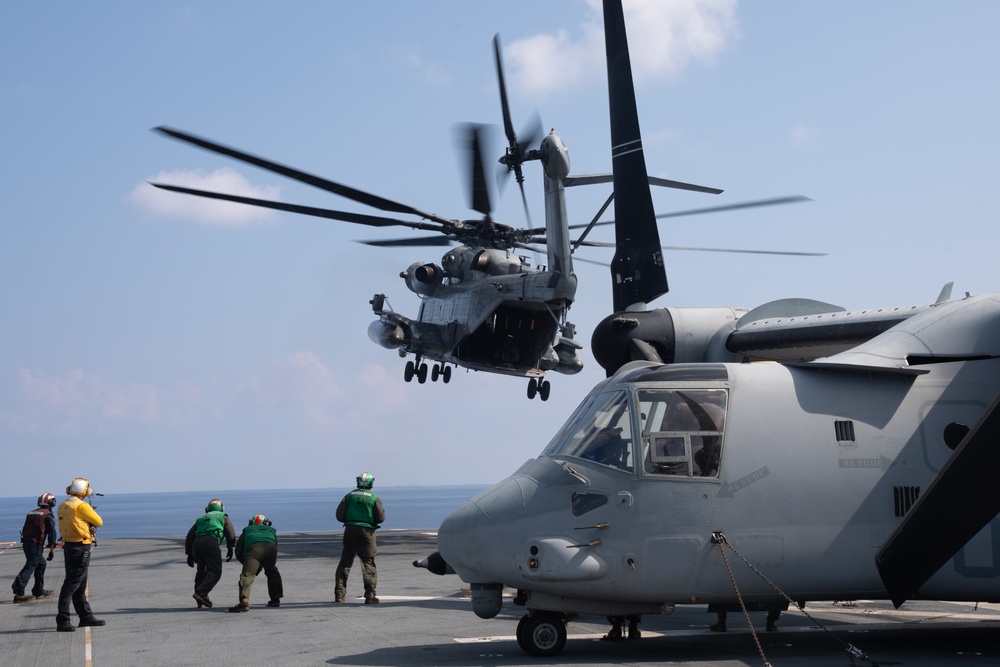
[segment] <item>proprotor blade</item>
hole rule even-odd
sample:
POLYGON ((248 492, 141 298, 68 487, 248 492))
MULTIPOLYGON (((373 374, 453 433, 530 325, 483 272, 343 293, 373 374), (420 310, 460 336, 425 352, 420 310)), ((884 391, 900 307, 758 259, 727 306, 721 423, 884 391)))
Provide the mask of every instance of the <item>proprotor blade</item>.
POLYGON ((612 261, 614 311, 619 312, 638 302, 648 303, 668 291, 668 287, 642 147, 624 18, 620 0, 603 0, 609 96, 617 250, 612 261))
POLYGON ((446 225, 451 225, 453 221, 409 206, 368 193, 289 167, 237 150, 182 131, 164 126, 153 129, 169 136, 219 154, 225 155, 324 190, 382 210, 410 214, 439 222, 446 225))
POLYGON ((876 566, 893 602, 897 607, 910 597, 972 538, 1000 513, 1000 495, 996 491, 996 472, 1000 466, 1000 395, 989 407, 984 415, 967 435, 931 484, 912 507, 903 521, 875 556, 876 566))

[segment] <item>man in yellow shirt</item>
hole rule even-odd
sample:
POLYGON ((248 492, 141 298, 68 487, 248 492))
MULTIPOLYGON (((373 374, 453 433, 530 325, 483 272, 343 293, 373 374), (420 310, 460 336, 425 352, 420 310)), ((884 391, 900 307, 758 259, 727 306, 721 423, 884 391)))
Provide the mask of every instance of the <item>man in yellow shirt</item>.
POLYGON ((65 577, 59 596, 57 620, 57 631, 67 632, 76 630, 71 622, 70 600, 80 618, 79 627, 104 626, 106 621, 94 617, 87 596, 88 571, 95 529, 103 525, 103 521, 90 504, 86 503, 83 499, 94 494, 85 478, 76 478, 66 490, 69 497, 58 507, 57 514, 60 534, 64 543, 65 577))

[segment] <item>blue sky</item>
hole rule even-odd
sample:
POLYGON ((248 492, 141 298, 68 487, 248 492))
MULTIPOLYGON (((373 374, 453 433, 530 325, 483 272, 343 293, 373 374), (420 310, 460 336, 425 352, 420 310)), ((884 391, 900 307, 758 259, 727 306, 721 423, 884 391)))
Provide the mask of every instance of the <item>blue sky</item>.
MULTIPOLYGON (((575 174, 611 168, 600 5, 583 1, 475 3, 457 2, 379 2, 14 4, 0 26, 0 190, 4 207, 0 248, 0 439, 4 450, 3 496, 60 492, 74 476, 86 476, 103 493, 343 486, 366 469, 383 485, 483 483, 497 480, 537 453, 603 372, 584 349, 586 368, 578 377, 552 375, 553 397, 546 403, 525 399, 523 379, 459 371, 448 385, 403 383, 403 360, 367 340, 371 294, 384 291, 395 309, 413 315, 418 302, 397 275, 413 261, 440 261, 439 249, 375 249, 352 241, 406 234, 237 206, 220 207, 146 186, 151 179, 367 213, 364 207, 148 131, 168 124, 379 195, 452 217, 469 216, 452 134, 457 122, 501 122, 490 39, 502 34, 515 127, 522 128, 535 110, 568 144, 575 174)), ((626 0, 626 13, 648 169, 655 175, 724 188, 722 196, 672 191, 653 193, 658 213, 795 193, 815 199, 807 204, 662 221, 661 236, 670 245, 827 252, 821 259, 667 252, 671 291, 652 305, 752 307, 782 297, 810 297, 854 309, 930 302, 948 280, 957 294, 990 292, 1000 286, 995 257, 1000 42, 995 37, 1000 5, 992 2, 770 2, 626 0)), ((577 263, 580 291, 570 314, 587 348, 593 326, 611 310, 608 268, 577 263)), ((568 211, 575 222, 588 222, 609 192, 599 188, 569 192, 568 211)), ((523 225, 518 193, 510 186, 497 205, 496 219, 523 225)), ((526 182, 533 219, 542 220, 541 175, 529 167, 526 182)), ((586 257, 609 262, 611 250, 593 250, 586 257)))

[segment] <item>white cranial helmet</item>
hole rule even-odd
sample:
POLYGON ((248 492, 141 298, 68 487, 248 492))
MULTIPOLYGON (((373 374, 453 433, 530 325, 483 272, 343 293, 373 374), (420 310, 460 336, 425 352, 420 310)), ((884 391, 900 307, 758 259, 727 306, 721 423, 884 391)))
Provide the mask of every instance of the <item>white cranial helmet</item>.
POLYGON ((69 487, 67 487, 67 494, 81 496, 79 497, 84 497, 92 495, 92 492, 89 486, 89 481, 84 478, 75 478, 69 487))

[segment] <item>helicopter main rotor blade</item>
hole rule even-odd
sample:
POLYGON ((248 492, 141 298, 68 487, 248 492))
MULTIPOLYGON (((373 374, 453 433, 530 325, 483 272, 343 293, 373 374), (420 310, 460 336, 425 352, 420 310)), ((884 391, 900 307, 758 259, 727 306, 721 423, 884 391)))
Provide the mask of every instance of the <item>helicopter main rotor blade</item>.
MULTIPOLYGON (((724 190, 712 187, 699 185, 651 176, 648 176, 648 184, 654 186, 713 194, 721 194, 724 190)), ((613 182, 613 174, 588 174, 584 175, 570 176, 563 179, 563 186, 568 187, 608 183, 613 182)))
POLYGON ((200 190, 178 186, 151 182, 150 185, 162 189, 207 198, 227 201, 272 209, 324 218, 344 221, 376 227, 399 226, 422 230, 431 230, 447 233, 445 229, 436 223, 411 222, 378 216, 367 215, 293 204, 200 190))
POLYGON ((485 140, 486 126, 473 124, 468 124, 466 128, 470 161, 469 170, 471 181, 471 208, 488 217, 491 213, 492 207, 483 162, 483 146, 486 142, 485 140))
POLYGON ((798 195, 790 196, 750 201, 712 207, 660 214, 656 215, 657 219, 676 217, 714 212, 749 208, 812 201, 809 197, 798 195))
MULTIPOLYGON (((802 252, 794 251, 749 250, 741 249, 708 248, 700 247, 684 247, 678 246, 662 245, 661 248, 668 250, 715 252, 778 255, 803 256, 826 256, 827 253, 802 252)), ((576 245, 591 247, 603 247, 612 248, 617 247, 615 242, 579 241, 576 245)))
POLYGON ((413 239, 362 240, 355 241, 370 246, 381 247, 399 247, 422 246, 447 246, 451 245, 455 242, 447 236, 433 236, 413 239))
POLYGON ((455 221, 374 195, 286 166, 261 158, 167 126, 159 126, 154 130, 180 140, 219 154, 225 155, 324 190, 382 210, 400 213, 406 213, 438 222, 448 227, 455 221))
MULTIPOLYGON (((789 196, 747 201, 711 207, 672 212, 656 215, 656 219, 662 219, 725 211, 802 202, 813 201, 810 197, 799 195, 789 196)), ((608 220, 593 223, 570 225, 568 229, 580 229, 589 227, 615 224, 615 220, 608 220)))

